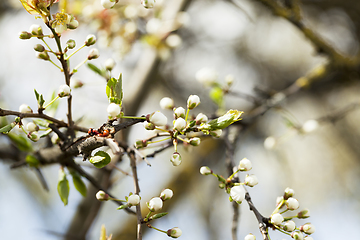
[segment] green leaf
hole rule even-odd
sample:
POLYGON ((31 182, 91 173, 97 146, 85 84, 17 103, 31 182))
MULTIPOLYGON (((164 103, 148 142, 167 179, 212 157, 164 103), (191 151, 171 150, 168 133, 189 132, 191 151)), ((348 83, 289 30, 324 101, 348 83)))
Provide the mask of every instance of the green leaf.
POLYGON ((14 122, 12 123, 11 123, 7 125, 3 126, 5 127, 0 128, 0 133, 8 134, 16 125, 14 122))
POLYGON ((59 172, 59 179, 57 188, 58 192, 59 195, 61 200, 64 204, 65 207, 68 203, 69 189, 70 191, 69 184, 69 183, 66 177, 66 175, 63 169, 60 169, 59 172))
POLYGON ((240 118, 243 112, 244 111, 233 110, 229 110, 227 113, 220 117, 209 122, 208 125, 210 126, 210 130, 224 129, 233 123, 242 119, 240 118))
POLYGON ((106 233, 106 229, 104 223, 101 227, 100 240, 107 240, 106 233))
POLYGON ((162 212, 164 213, 160 213, 154 214, 154 215, 149 218, 151 219, 157 219, 162 217, 168 214, 168 212, 162 212))
POLYGON ((115 103, 120 105, 121 107, 123 97, 122 82, 122 74, 120 74, 119 79, 111 78, 108 82, 106 88, 106 93, 110 104, 111 103, 115 103))
POLYGON ((89 63, 86 65, 93 71, 101 76, 103 76, 103 71, 93 64, 89 63))
POLYGON ((10 133, 7 135, 12 142, 22 151, 29 152, 33 151, 32 145, 30 141, 25 137, 24 136, 11 133, 10 133))
POLYGON ((214 102, 220 107, 224 106, 223 105, 224 98, 224 94, 222 88, 221 88, 217 86, 215 87, 214 87, 210 90, 209 95, 213 102, 214 102))
POLYGON ((87 193, 87 188, 85 184, 82 180, 81 175, 77 172, 73 170, 70 170, 70 174, 72 175, 73 179, 73 183, 78 192, 84 197, 86 197, 87 193))
POLYGON ((43 109, 43 104, 44 106, 45 100, 43 99, 43 95, 38 93, 35 88, 34 90, 38 104, 38 108, 41 109, 43 109))
POLYGON ((48 128, 49 126, 49 122, 45 120, 41 119, 33 119, 33 122, 37 125, 41 126, 42 127, 48 128))
POLYGON ((99 151, 94 155, 96 156, 91 157, 89 161, 96 167, 98 168, 102 168, 106 166, 106 165, 110 163, 111 159, 109 155, 105 152, 103 151, 99 151))
POLYGON ((128 206, 129 205, 125 204, 120 206, 116 209, 118 210, 121 210, 128 207, 128 206))
POLYGON ((25 160, 31 168, 32 167, 38 167, 40 163, 38 159, 35 156, 28 154, 25 159, 25 160))

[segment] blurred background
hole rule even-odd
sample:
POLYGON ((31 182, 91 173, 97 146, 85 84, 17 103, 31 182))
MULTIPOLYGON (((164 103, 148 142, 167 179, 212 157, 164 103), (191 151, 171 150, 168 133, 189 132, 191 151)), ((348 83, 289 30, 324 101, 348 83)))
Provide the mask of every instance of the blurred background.
MULTIPOLYGON (((95 46, 100 50, 100 57, 91 63, 101 67, 108 58, 113 58, 117 64, 112 72, 115 77, 123 73, 125 110, 126 114, 140 116, 160 109, 159 102, 162 97, 173 97, 176 106, 186 107, 186 100, 190 94, 200 95, 201 103, 193 112, 194 116, 201 112, 213 117, 229 109, 244 110, 243 120, 229 128, 220 139, 205 138, 199 147, 179 147, 184 162, 176 168, 168 161, 174 149, 168 149, 150 159, 151 167, 141 160, 138 165, 142 202, 159 195, 163 188, 172 188, 175 196, 164 204, 169 214, 153 223, 155 227, 166 230, 177 226, 184 232, 180 239, 231 239, 232 205, 214 177, 200 175, 199 168, 205 164, 222 176, 228 176, 226 161, 226 141, 234 142, 234 161, 236 165, 244 156, 253 162, 251 173, 258 177, 260 184, 248 190, 256 207, 265 216, 269 216, 275 208, 276 198, 282 195, 286 187, 293 188, 301 209, 310 208, 310 219, 296 221, 299 226, 309 221, 316 226, 313 239, 331 239, 356 238, 360 219, 360 153, 359 68, 360 3, 347 0, 301 0, 301 24, 296 25, 297 19, 279 16, 274 5, 263 3, 270 2, 290 11, 293 1, 203 0, 157 0, 154 9, 145 9, 138 0, 121 1, 112 9, 105 11, 98 0, 68 0, 65 9, 81 22, 77 30, 65 32, 62 36, 64 43, 71 37, 80 46, 88 34, 95 34, 98 40, 95 46), (345 60, 355 58, 347 68, 339 59, 306 35, 302 24, 312 30, 345 60), (214 87, 206 83, 206 79, 212 79, 225 89, 230 73, 235 79, 220 104, 213 101, 214 87)), ((68 206, 64 207, 57 193, 58 164, 41 168, 50 190, 46 191, 42 188, 35 170, 25 167, 9 170, 14 160, 6 154, 12 144, 5 136, 0 135, 0 233, 2 239, 52 240, 61 239, 99 239, 101 225, 105 224, 108 233, 113 233, 113 239, 135 239, 137 217, 118 210, 113 202, 100 203, 89 193, 85 199, 71 186, 68 206)), ((0 2, 0 54, 2 58, 0 66, 0 108, 15 110, 24 102, 36 110, 37 105, 33 89, 43 94, 48 101, 52 92, 64 83, 62 73, 48 62, 36 59, 33 48, 39 39, 19 40, 18 33, 29 29, 32 24, 43 24, 41 19, 36 19, 22 8, 20 1, 4 0, 0 2)), ((80 126, 97 128, 107 121, 106 109, 108 102, 105 92, 106 81, 83 65, 73 77, 80 80, 85 86, 72 90, 74 119, 81 119, 80 126)), ((122 199, 133 190, 133 179, 110 167, 107 174, 111 193, 122 199)), ((238 240, 251 233, 261 240, 257 220, 244 201, 240 206, 240 217, 238 225, 238 240)), ((152 135, 139 124, 130 128, 126 134, 128 144, 152 135)), ((146 229, 143 239, 169 239, 165 234, 146 229)), ((79 157, 76 161, 94 176, 101 177, 101 173, 79 157)), ((84 49, 71 59, 72 68, 87 57, 88 49, 84 49)), ((66 101, 60 100, 60 106, 55 116, 66 120, 66 101)), ((129 160, 126 158, 116 166, 130 173, 129 160)), ((292 239, 275 231, 270 233, 271 239, 292 239)), ((161 110, 171 120, 173 112, 161 110)), ((45 142, 40 141, 33 148, 40 149, 45 142)))

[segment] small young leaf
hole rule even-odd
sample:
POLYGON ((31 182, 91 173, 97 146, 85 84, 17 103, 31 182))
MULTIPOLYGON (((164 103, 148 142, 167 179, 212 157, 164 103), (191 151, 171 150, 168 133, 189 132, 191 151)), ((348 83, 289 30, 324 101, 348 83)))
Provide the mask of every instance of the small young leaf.
POLYGON ((43 104, 44 106, 45 100, 43 99, 43 95, 38 93, 35 88, 34 90, 38 104, 38 108, 41 109, 43 109, 43 104))
POLYGON ((39 136, 41 138, 48 135, 52 132, 52 129, 48 129, 48 130, 44 132, 44 133, 39 136))
POLYGON ((116 209, 118 210, 121 210, 128 207, 128 206, 129 205, 125 204, 120 206, 116 209))
POLYGON ((61 200, 64 204, 65 207, 68 203, 69 189, 70 191, 69 184, 69 183, 66 177, 66 175, 63 169, 60 169, 59 172, 59 179, 57 188, 59 196, 60 196, 61 200))
POLYGON ((87 189, 85 184, 82 180, 81 176, 78 172, 69 169, 71 174, 73 178, 73 183, 78 192, 83 196, 86 197, 87 193, 87 189))
POLYGON ((31 168, 32 167, 38 167, 39 163, 40 163, 38 159, 34 156, 29 154, 29 155, 26 156, 25 160, 31 168))
POLYGON ((149 218, 151 219, 157 219, 162 217, 168 214, 168 212, 162 212, 164 213, 160 213, 154 214, 154 215, 149 218))
POLYGON ((109 155, 106 152, 102 151, 98 151, 93 158, 92 156, 89 161, 96 167, 98 168, 102 168, 106 166, 106 165, 110 163, 111 159, 109 155))
POLYGON ((0 128, 0 133, 8 134, 16 125, 15 123, 10 123, 10 124, 3 126, 5 127, 0 128))
POLYGON ((101 227, 101 229, 100 240, 107 240, 106 237, 106 229, 104 223, 101 227))
POLYGON ((210 98, 220 107, 224 106, 223 105, 223 99, 224 95, 223 91, 220 87, 216 86, 212 88, 209 93, 210 98))
POLYGON ((121 108, 121 106, 123 97, 122 82, 122 74, 120 74, 119 79, 112 78, 110 79, 109 80, 106 87, 106 93, 108 97, 109 103, 115 103, 120 105, 121 108))
POLYGON ((93 64, 89 63, 86 65, 93 71, 101 76, 103 76, 103 71, 93 64))
POLYGON ((24 136, 11 133, 10 133, 7 135, 12 142, 19 148, 19 150, 27 152, 31 152, 33 149, 30 141, 25 137, 24 136))

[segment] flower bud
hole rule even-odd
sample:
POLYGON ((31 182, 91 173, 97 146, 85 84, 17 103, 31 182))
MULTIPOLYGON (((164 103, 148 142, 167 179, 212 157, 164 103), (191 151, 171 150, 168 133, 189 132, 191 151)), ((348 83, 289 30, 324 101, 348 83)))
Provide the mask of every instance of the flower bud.
POLYGON ((24 40, 29 39, 32 37, 32 34, 28 32, 24 31, 23 31, 19 33, 19 38, 24 40))
POLYGON ((165 189, 161 192, 160 197, 163 201, 171 199, 173 195, 173 191, 170 189, 165 189))
POLYGON ((315 228, 314 225, 311 224, 311 223, 307 223, 301 226, 300 227, 300 231, 301 231, 307 234, 311 234, 315 232, 315 228))
POLYGON ((177 107, 179 108, 175 108, 174 111, 175 119, 180 118, 185 118, 185 109, 182 107, 177 107))
POLYGON ((105 9, 109 9, 113 7, 115 4, 115 0, 101 0, 101 4, 105 9))
POLYGON ((246 193, 244 188, 242 187, 244 186, 235 186, 233 187, 232 187, 230 191, 230 195, 231 199, 235 201, 239 204, 241 204, 241 202, 245 199, 245 195, 246 193))
POLYGON ((234 80, 234 76, 230 74, 229 74, 225 76, 225 83, 228 85, 226 86, 231 86, 233 84, 234 80))
POLYGON ((296 226, 294 221, 290 220, 286 222, 285 221, 285 225, 284 223, 283 229, 288 232, 291 232, 295 230, 296 226))
POLYGON ((98 49, 94 48, 90 50, 88 56, 88 60, 90 60, 95 59, 99 57, 99 53, 98 49))
POLYGON ((144 122, 143 124, 146 130, 154 130, 156 128, 155 124, 148 122, 144 122))
POLYGON ((171 48, 175 48, 179 47, 182 43, 182 41, 181 37, 177 34, 171 34, 166 38, 165 43, 171 48))
POLYGON ((79 26, 79 22, 73 17, 72 17, 69 24, 68 23, 67 27, 72 30, 77 28, 79 26))
POLYGON ((240 159, 239 166, 240 171, 248 171, 252 169, 252 165, 251 161, 246 158, 243 158, 241 161, 240 159))
POLYGON ((247 175, 245 179, 245 184, 248 186, 252 187, 258 184, 258 180, 256 176, 257 175, 252 174, 251 175, 247 175))
POLYGON ((202 166, 200 169, 200 173, 203 175, 209 175, 213 173, 213 171, 207 166, 202 166))
POLYGON ((288 187, 285 189, 284 195, 284 199, 286 200, 291 197, 295 194, 293 189, 292 189, 288 187))
POLYGON ((58 95, 61 99, 63 97, 70 96, 71 89, 70 88, 68 85, 61 85, 59 88, 58 95))
POLYGON ((272 136, 267 137, 264 141, 264 145, 265 149, 270 150, 274 149, 276 145, 276 138, 272 136))
POLYGON ((29 31, 31 34, 38 36, 42 36, 43 34, 41 26, 34 24, 30 26, 29 31))
POLYGON ((155 4, 155 0, 142 0, 141 3, 145 8, 153 8, 155 4))
POLYGON ((34 111, 30 108, 31 107, 25 104, 23 104, 19 106, 19 112, 24 113, 31 113, 34 111))
POLYGON ((195 77, 197 81, 203 84, 208 86, 211 85, 217 81, 218 75, 216 71, 210 68, 205 67, 196 72, 196 73, 195 77))
POLYGON ((96 39, 95 35, 91 34, 90 34, 86 37, 85 44, 86 46, 90 46, 96 43, 96 39))
POLYGON ((291 233, 291 237, 296 240, 303 240, 303 238, 304 238, 302 233, 298 231, 293 232, 291 233))
POLYGON ((218 130, 210 131, 210 135, 215 137, 218 138, 221 136, 222 132, 222 130, 220 129, 216 129, 218 130))
POLYGON ((84 85, 83 84, 79 79, 75 78, 71 78, 70 85, 70 87, 73 89, 80 88, 84 85))
POLYGON ((173 99, 172 99, 168 97, 165 97, 161 99, 159 105, 160 103, 160 107, 163 109, 173 109, 174 107, 174 103, 173 99))
POLYGON ((173 238, 177 238, 181 236, 182 234, 182 232, 180 228, 176 227, 173 228, 168 230, 167 233, 168 236, 173 238))
POLYGON ((189 143, 193 146, 197 146, 200 145, 201 139, 199 137, 196 137, 189 139, 189 143))
POLYGON ((283 216, 279 213, 276 213, 272 215, 271 218, 271 223, 273 223, 275 225, 280 225, 284 220, 283 216))
POLYGON ((38 132, 34 131, 35 132, 30 132, 27 136, 28 138, 34 142, 37 142, 39 139, 40 138, 38 132))
POLYGON ((301 219, 310 217, 310 211, 311 210, 305 209, 301 211, 297 214, 297 217, 301 219))
POLYGON ((156 126, 163 126, 167 124, 167 119, 165 115, 158 111, 155 112, 151 114, 150 114, 146 117, 148 122, 152 123, 156 126))
POLYGON ((204 123, 208 121, 208 117, 204 114, 203 113, 199 113, 196 117, 195 120, 197 125, 202 124, 200 123, 204 123))
POLYGON ((121 111, 121 109, 119 105, 114 103, 110 103, 108 107, 107 106, 107 111, 109 115, 113 118, 116 118, 118 115, 119 117, 119 115, 121 111))
POLYGON ((309 236, 308 236, 303 239, 305 240, 313 240, 313 238, 309 236))
POLYGON ((297 199, 291 197, 287 199, 285 203, 288 209, 291 210, 295 210, 299 208, 299 203, 297 199))
POLYGON ((170 160, 174 166, 176 166, 180 165, 182 160, 181 161, 181 156, 178 152, 174 152, 172 155, 171 159, 170 160))
POLYGON ((129 206, 129 207, 138 205, 140 203, 140 199, 139 195, 135 194, 132 194, 134 195, 130 195, 127 199, 127 202, 129 206))
POLYGON ((109 71, 112 71, 116 64, 114 60, 115 59, 110 58, 106 60, 104 64, 105 65, 105 69, 109 71))
POLYGON ((244 239, 245 240, 256 240, 256 239, 255 235, 254 235, 250 233, 251 234, 246 235, 244 239))
POLYGON ((200 98, 196 95, 190 95, 187 101, 187 108, 189 109, 193 109, 199 105, 200 103, 200 98))
POLYGON ((69 39, 66 43, 67 47, 69 48, 67 49, 71 49, 75 48, 76 44, 75 40, 71 39, 69 39))
POLYGON ((27 122, 26 128, 28 132, 32 132, 40 130, 39 129, 39 127, 33 122, 29 122, 28 124, 27 122))
POLYGON ((135 142, 135 146, 137 149, 146 147, 147 145, 147 141, 145 140, 138 140, 135 142))
POLYGON ((97 192, 96 195, 97 200, 102 201, 108 201, 110 197, 108 197, 110 196, 103 191, 101 190, 97 192))
POLYGON ((147 204, 150 211, 157 211, 161 209, 162 209, 163 205, 163 203, 162 199, 158 197, 155 197, 151 199, 147 204))
POLYGON ((58 144, 60 141, 60 139, 57 134, 53 134, 51 138, 51 142, 54 144, 58 144))
POLYGON ((36 44, 34 47, 34 50, 38 52, 44 52, 45 51, 45 47, 44 46, 40 44, 36 44))
POLYGON ((319 125, 318 121, 314 120, 309 120, 307 121, 303 124, 302 129, 305 133, 309 133, 315 131, 319 126, 319 125))
POLYGON ((175 129, 180 132, 182 132, 185 128, 187 124, 188 123, 184 120, 186 119, 180 118, 179 118, 175 120, 174 125, 174 129, 175 129))
POLYGON ((36 57, 43 60, 48 61, 50 58, 47 52, 48 51, 45 51, 41 52, 36 52, 36 57))
POLYGON ((283 196, 279 196, 278 198, 277 196, 276 202, 276 206, 277 206, 284 200, 283 196))

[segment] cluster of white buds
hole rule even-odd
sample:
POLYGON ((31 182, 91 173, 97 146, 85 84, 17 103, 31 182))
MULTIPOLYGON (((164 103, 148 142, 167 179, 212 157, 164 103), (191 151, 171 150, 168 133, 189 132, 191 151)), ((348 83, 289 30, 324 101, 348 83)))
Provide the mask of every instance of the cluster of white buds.
POLYGON ((146 203, 150 211, 153 212, 157 211, 162 209, 163 205, 163 202, 172 198, 173 196, 173 191, 170 189, 165 189, 160 193, 160 197, 153 197, 150 201, 146 203))

